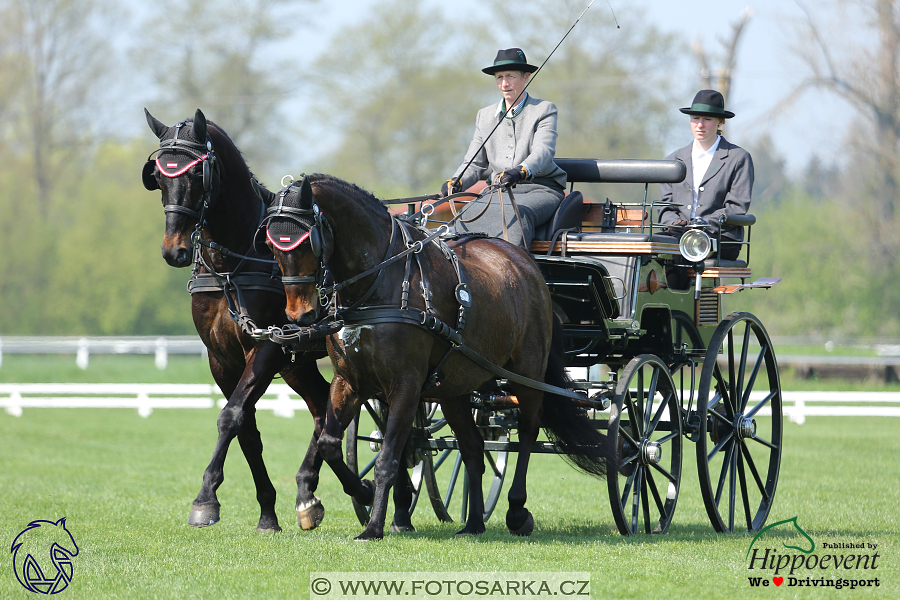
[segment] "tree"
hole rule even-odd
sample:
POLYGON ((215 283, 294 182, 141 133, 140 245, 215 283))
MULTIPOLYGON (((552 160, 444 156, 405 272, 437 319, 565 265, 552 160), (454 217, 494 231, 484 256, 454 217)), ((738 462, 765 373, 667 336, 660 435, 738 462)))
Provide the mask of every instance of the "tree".
MULTIPOLYGON (((318 119, 341 133, 335 149, 323 163, 333 172, 367 186, 419 194, 435 190, 456 169, 472 136, 476 110, 500 99, 493 80, 480 72, 502 47, 522 46, 530 62, 539 66, 585 7, 574 0, 520 3, 511 11, 508 3, 490 2, 482 10, 483 17, 462 28, 459 19, 445 18, 438 11, 425 9, 422 2, 394 1, 376 7, 368 21, 378 22, 380 27, 359 26, 338 33, 338 46, 316 65, 317 79, 325 83, 319 91, 318 119), (338 116, 333 113, 334 106, 342 108, 338 116)), ((610 15, 588 12, 528 89, 532 95, 551 100, 559 106, 557 157, 662 157, 663 143, 671 128, 673 99, 682 92, 672 68, 678 45, 674 38, 642 25, 634 26, 626 19, 622 30, 617 30, 610 15)))
POLYGON ((808 68, 808 74, 796 87, 792 96, 798 97, 808 89, 824 89, 839 96, 851 104, 868 124, 867 131, 861 136, 859 123, 853 123, 852 145, 872 163, 863 185, 867 190, 866 198, 872 202, 872 219, 895 229, 896 206, 900 189, 900 87, 900 9, 894 0, 861 0, 849 4, 862 10, 873 36, 866 36, 864 43, 854 44, 825 34, 814 13, 798 2, 806 16, 802 39, 803 44, 795 51, 808 68))
POLYGON ((299 6, 289 0, 210 0, 202 3, 179 0, 161 0, 148 5, 145 29, 148 33, 133 50, 134 59, 145 68, 153 85, 159 90, 152 104, 164 107, 150 110, 170 124, 192 116, 198 107, 211 119, 224 129, 240 148, 251 157, 253 164, 264 164, 283 155, 286 127, 279 109, 285 100, 308 82, 296 72, 303 72, 302 59, 271 60, 268 50, 304 26, 311 15, 311 7, 319 0, 303 0, 299 6))
POLYGON ((110 70, 113 55, 106 36, 100 32, 106 19, 112 18, 116 9, 104 0, 1 0, 0 14, 5 30, 2 45, 2 82, 11 84, 2 90, 5 128, 5 141, 27 150, 30 160, 27 171, 36 184, 37 204, 42 218, 47 218, 50 212, 49 201, 56 182, 60 181, 63 165, 89 145, 92 119, 97 112, 98 91, 102 89, 102 79, 110 70))

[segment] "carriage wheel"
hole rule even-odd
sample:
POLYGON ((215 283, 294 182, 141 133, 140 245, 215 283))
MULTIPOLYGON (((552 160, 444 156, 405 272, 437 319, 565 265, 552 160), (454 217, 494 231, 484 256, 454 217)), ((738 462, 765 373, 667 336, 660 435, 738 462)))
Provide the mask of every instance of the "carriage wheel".
POLYGON ((610 412, 608 435, 617 449, 620 465, 618 473, 609 472, 607 476, 612 512, 619 531, 624 535, 634 535, 642 531, 646 533, 665 533, 671 523, 680 487, 683 447, 679 398, 669 370, 661 359, 653 355, 641 355, 634 358, 626 365, 618 382, 610 412))
MULTIPOLYGON (((440 450, 435 459, 424 465, 423 477, 432 506, 438 519, 445 522, 453 522, 452 512, 458 512, 461 522, 466 522, 468 507, 468 474, 458 450, 454 449, 440 450)), ((508 465, 508 450, 485 450, 485 475, 482 480, 484 499, 484 522, 488 521, 499 500, 508 465)), ((510 439, 509 428, 503 425, 479 426, 479 430, 486 441, 509 443, 510 439)), ((428 431, 432 436, 442 430, 447 434, 453 435, 443 418, 435 418, 433 409, 428 419, 428 431)), ((476 408, 474 415, 477 424, 484 419, 476 408)))
POLYGON ((696 447, 701 490, 708 515, 716 532, 733 532, 737 527, 756 532, 764 525, 773 503, 780 466, 782 450, 782 396, 776 359, 771 342, 761 322, 753 314, 738 312, 729 315, 719 324, 710 343, 701 373, 698 402, 699 429, 696 447), (760 348, 749 347, 753 339, 760 348))
MULTIPOLYGON (((368 414, 375 423, 371 434, 359 434, 360 414, 358 414, 346 429, 346 463, 350 469, 358 473, 360 478, 364 478, 374 467, 381 450, 381 442, 384 432, 384 416, 372 406, 371 402, 366 401, 364 405, 368 414), (366 462, 361 468, 359 462, 366 462)), ((419 452, 409 455, 406 449, 403 455, 408 461, 400 466, 408 466, 413 463, 411 473, 406 467, 400 470, 398 477, 408 477, 413 491, 409 514, 413 514, 421 492, 424 474, 431 468, 431 455, 426 452, 419 452)), ((356 515, 362 526, 368 524, 371 507, 359 503, 355 498, 351 498, 356 515)), ((416 427, 421 427, 425 417, 424 409, 421 405, 416 417, 416 427)))

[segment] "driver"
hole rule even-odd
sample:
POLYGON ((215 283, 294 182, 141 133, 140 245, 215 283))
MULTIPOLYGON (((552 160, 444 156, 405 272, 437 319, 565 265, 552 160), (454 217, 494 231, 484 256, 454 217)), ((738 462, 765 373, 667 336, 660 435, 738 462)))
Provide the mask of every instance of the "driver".
MULTIPOLYGON (((687 175, 682 183, 660 184, 660 200, 678 204, 674 206, 663 206, 659 212, 659 223, 670 226, 670 232, 679 237, 693 218, 700 218, 709 223, 708 233, 715 238, 719 231, 719 217, 723 214, 745 215, 749 207, 754 179, 754 169, 751 155, 745 150, 727 141, 719 132, 724 120, 736 116, 731 111, 725 111, 723 94, 714 90, 701 90, 695 96, 691 107, 679 110, 691 117, 690 124, 694 139, 692 143, 670 154, 667 158, 681 161, 687 166, 687 175)), ((720 258, 735 261, 741 248, 740 244, 724 244, 719 250, 720 258)), ((722 241, 743 241, 743 228, 730 227, 722 230, 722 241)))
POLYGON ((477 114, 475 134, 462 162, 452 178, 445 182, 441 190, 441 197, 467 189, 478 181, 497 174, 502 185, 515 185, 514 198, 523 222, 519 224, 508 194, 504 192, 502 212, 497 194, 484 210, 491 197, 477 199, 465 212, 464 217, 470 219, 485 210, 484 214, 470 223, 457 222, 457 231, 480 231, 495 237, 503 236, 505 218, 509 241, 528 250, 536 227, 550 220, 564 197, 566 173, 554 163, 556 138, 557 108, 553 103, 532 97, 524 89, 536 67, 527 63, 524 52, 517 47, 498 51, 494 64, 481 70, 494 77, 503 98, 500 102, 481 109, 477 114))

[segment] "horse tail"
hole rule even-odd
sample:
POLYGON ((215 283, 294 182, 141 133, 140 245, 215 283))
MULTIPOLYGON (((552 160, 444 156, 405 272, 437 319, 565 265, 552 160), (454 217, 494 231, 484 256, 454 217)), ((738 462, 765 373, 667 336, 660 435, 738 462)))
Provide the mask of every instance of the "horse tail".
MULTIPOLYGON (((548 439, 556 445, 565 460, 577 468, 598 477, 604 477, 610 470, 614 471, 618 468, 616 451, 607 436, 599 432, 588 417, 584 408, 578 406, 574 399, 545 391, 542 407, 542 424, 548 439)), ((553 316, 553 332, 545 379, 547 384, 566 389, 572 389, 572 381, 565 368, 565 349, 562 325, 557 316, 553 316)))

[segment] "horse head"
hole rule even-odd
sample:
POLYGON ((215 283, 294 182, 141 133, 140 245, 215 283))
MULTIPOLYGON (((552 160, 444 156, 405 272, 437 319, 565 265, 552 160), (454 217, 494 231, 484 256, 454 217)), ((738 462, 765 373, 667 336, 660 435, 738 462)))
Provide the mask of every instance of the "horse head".
POLYGON ((153 152, 143 167, 142 178, 145 188, 150 191, 160 190, 166 217, 166 230, 161 248, 163 257, 173 267, 185 267, 191 263, 192 234, 202 227, 209 211, 216 201, 223 187, 216 154, 207 121, 201 110, 197 109, 193 119, 187 119, 171 127, 154 118, 145 107, 148 125, 160 141, 160 148, 153 152))
POLYGON ((318 321, 322 305, 319 298, 319 288, 324 284, 325 266, 331 257, 334 246, 334 237, 330 226, 316 204, 309 177, 302 177, 299 181, 295 181, 277 193, 273 193, 255 185, 257 193, 267 206, 266 229, 266 244, 273 253, 281 268, 287 298, 286 315, 292 322, 306 326, 318 321))

